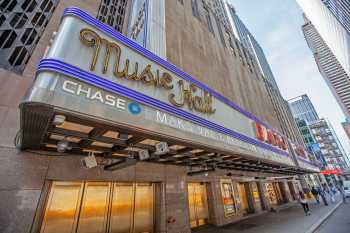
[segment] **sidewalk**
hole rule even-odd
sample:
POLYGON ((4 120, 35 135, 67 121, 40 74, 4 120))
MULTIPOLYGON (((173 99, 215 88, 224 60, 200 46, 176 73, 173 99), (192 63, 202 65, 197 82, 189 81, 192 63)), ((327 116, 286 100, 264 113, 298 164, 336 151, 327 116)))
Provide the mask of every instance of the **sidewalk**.
POLYGON ((341 201, 339 195, 337 197, 337 203, 333 204, 329 203, 329 206, 324 206, 321 200, 321 204, 316 204, 316 202, 309 203, 311 211, 311 216, 305 216, 301 206, 297 203, 291 207, 280 211, 276 213, 269 213, 254 217, 232 224, 221 227, 205 226, 203 228, 192 231, 198 233, 266 233, 304 233, 308 231, 312 226, 318 222, 325 216, 341 201))

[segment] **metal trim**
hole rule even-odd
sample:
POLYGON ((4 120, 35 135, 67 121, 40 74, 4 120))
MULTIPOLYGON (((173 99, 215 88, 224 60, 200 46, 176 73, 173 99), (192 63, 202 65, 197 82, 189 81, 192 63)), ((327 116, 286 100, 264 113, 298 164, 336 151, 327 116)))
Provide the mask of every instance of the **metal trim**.
POLYGON ((231 136, 247 143, 258 146, 265 149, 272 151, 281 155, 289 157, 289 153, 283 151, 270 145, 236 132, 230 129, 228 129, 222 126, 190 113, 181 109, 176 108, 168 104, 121 85, 98 76, 83 70, 79 68, 64 62, 54 59, 44 59, 40 61, 38 67, 37 72, 48 71, 56 72, 76 78, 93 85, 104 89, 116 93, 120 94, 128 98, 138 101, 142 103, 165 111, 174 114, 183 118, 204 126, 217 131, 231 136))
POLYGON ((182 78, 195 84, 199 87, 208 92, 213 96, 219 100, 225 103, 249 118, 253 120, 258 122, 268 128, 272 129, 277 132, 279 132, 268 124, 259 119, 258 117, 251 113, 245 110, 237 104, 231 101, 216 91, 195 79, 174 65, 170 63, 148 50, 143 47, 134 41, 128 38, 116 31, 111 27, 99 21, 84 11, 76 7, 67 7, 64 12, 63 17, 68 16, 75 16, 79 18, 85 22, 95 27, 117 40, 121 42, 127 46, 133 49, 147 58, 159 64, 165 68, 171 71, 182 78))

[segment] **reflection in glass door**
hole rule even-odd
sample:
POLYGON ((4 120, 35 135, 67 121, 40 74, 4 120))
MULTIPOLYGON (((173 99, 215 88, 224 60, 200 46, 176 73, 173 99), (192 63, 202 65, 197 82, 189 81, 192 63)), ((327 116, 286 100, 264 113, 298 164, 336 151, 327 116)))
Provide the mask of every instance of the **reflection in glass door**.
POLYGON ((245 183, 238 183, 238 188, 240 199, 241 205, 241 209, 242 209, 244 214, 248 214, 249 212, 249 206, 245 183))
POLYGON ((206 224, 208 220, 208 209, 207 198, 206 187, 205 183, 189 183, 188 186, 189 210, 190 208, 190 221, 191 227, 197 227, 206 224))
POLYGON ((154 233, 154 185, 149 183, 123 183, 101 182, 53 182, 48 199, 41 229, 41 233, 76 233, 154 233))

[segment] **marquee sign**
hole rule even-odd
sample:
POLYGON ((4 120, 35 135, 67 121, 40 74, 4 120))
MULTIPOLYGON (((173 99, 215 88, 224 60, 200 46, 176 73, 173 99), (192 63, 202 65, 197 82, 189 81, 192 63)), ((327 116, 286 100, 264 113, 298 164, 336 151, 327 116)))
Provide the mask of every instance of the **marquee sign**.
POLYGON ((255 126, 257 137, 259 140, 265 142, 269 144, 277 147, 285 151, 289 150, 285 139, 284 136, 278 134, 278 133, 271 129, 269 129, 260 123, 258 122, 254 122, 255 126))
POLYGON ((24 103, 36 102, 58 107, 68 111, 72 111, 121 124, 158 132, 173 137, 177 137, 195 143, 218 148, 235 153, 244 153, 258 158, 286 164, 293 166, 294 164, 288 152, 285 138, 255 116, 229 100, 204 84, 199 82, 173 65, 152 53, 133 41, 125 37, 81 10, 76 8, 67 8, 59 29, 47 54, 38 66, 37 78, 24 103))

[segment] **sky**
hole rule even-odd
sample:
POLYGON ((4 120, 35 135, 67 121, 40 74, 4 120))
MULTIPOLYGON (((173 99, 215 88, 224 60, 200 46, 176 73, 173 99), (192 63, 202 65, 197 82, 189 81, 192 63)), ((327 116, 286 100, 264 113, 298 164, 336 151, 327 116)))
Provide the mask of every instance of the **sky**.
POLYGON ((229 0, 234 6, 238 15, 262 47, 268 60, 277 83, 284 98, 287 100, 303 94, 307 94, 311 100, 320 118, 327 118, 331 123, 338 137, 348 156, 350 153, 350 142, 341 124, 345 120, 345 116, 319 72, 311 51, 307 45, 301 29, 304 21, 302 16, 302 12, 295 0, 229 0))

